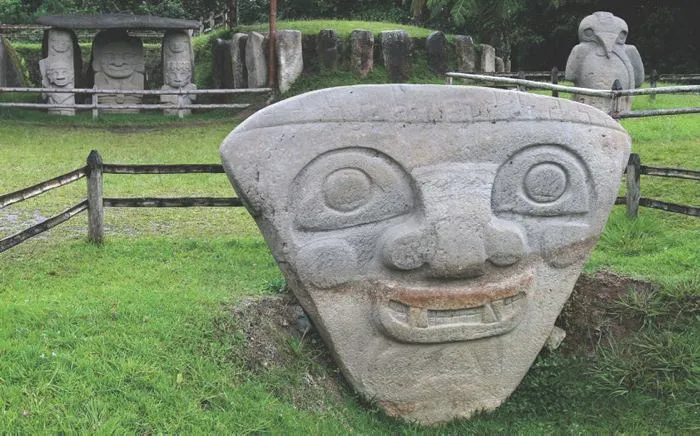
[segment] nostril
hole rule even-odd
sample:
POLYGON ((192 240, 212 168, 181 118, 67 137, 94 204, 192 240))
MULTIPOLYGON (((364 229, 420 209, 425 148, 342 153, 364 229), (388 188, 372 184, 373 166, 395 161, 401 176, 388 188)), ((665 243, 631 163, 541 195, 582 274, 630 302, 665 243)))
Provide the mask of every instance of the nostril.
POLYGON ((507 221, 493 218, 486 229, 486 247, 489 261, 498 266, 507 266, 515 264, 525 256, 525 239, 522 231, 519 226, 507 221))
POLYGON ((388 267, 401 270, 412 270, 421 267, 433 254, 435 247, 434 238, 428 236, 421 229, 416 226, 410 225, 401 225, 390 230, 383 236, 382 253, 382 257, 384 264, 388 267))

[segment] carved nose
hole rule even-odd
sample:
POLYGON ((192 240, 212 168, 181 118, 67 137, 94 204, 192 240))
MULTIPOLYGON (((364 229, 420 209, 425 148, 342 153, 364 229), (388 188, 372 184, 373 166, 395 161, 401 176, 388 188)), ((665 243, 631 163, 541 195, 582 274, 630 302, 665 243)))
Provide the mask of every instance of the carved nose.
POLYGON ((428 275, 435 278, 463 278, 476 277, 484 274, 487 260, 491 260, 495 265, 504 266, 517 262, 524 254, 524 238, 516 226, 493 217, 491 211, 491 191, 496 168, 458 164, 452 164, 418 168, 411 173, 421 194, 424 220, 423 224, 409 223, 393 229, 384 236, 383 255, 385 263, 394 268, 405 270, 415 269, 427 265, 428 275))

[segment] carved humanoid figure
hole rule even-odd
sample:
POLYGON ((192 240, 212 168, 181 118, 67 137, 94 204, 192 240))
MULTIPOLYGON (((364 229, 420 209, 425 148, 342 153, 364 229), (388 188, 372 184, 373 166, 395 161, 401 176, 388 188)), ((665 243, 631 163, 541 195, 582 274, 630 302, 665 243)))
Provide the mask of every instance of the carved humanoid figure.
POLYGON ((328 345, 346 377, 356 390, 373 400, 389 414, 431 425, 497 407, 513 392, 543 346, 615 202, 620 177, 630 149, 630 138, 616 121, 593 107, 550 97, 481 88, 435 85, 369 85, 325 89, 291 98, 256 112, 228 135, 220 150, 229 179, 259 226, 290 287, 328 345))
MULTIPOLYGON (((40 68, 42 75, 42 86, 46 88, 62 88, 69 89, 74 88, 74 79, 73 66, 72 62, 62 57, 51 57, 40 60, 40 68)), ((75 98, 73 93, 57 93, 50 92, 41 94, 50 104, 75 104, 75 98)), ((75 108, 48 108, 48 112, 54 114, 71 116, 75 114, 75 108)))
MULTIPOLYGON (((162 56, 163 64, 164 84, 161 89, 166 90, 178 90, 179 92, 196 89, 196 85, 192 84, 194 60, 191 46, 189 33, 181 31, 172 31, 166 33, 163 42, 162 56)), ((176 106, 183 106, 188 105, 196 100, 196 94, 173 94, 161 95, 161 103, 167 103, 176 106)), ((164 109, 165 115, 176 115, 183 116, 191 113, 191 109, 164 109)))
MULTIPOLYGON (((578 34, 580 43, 573 48, 567 61, 565 79, 573 81, 577 87, 610 90, 617 79, 622 89, 638 88, 644 80, 644 67, 639 53, 634 45, 625 44, 628 33, 628 27, 625 21, 611 13, 599 11, 584 18, 579 25, 578 34)), ((584 96, 573 94, 574 100, 589 104, 607 112, 611 110, 611 102, 609 98, 584 96)), ((619 98, 620 104, 619 110, 627 110, 631 108, 631 97, 619 98)))
MULTIPOLYGON (((46 38, 47 44, 46 49, 47 57, 39 61, 40 70, 42 77, 42 87, 47 88, 59 88, 68 89, 75 88, 76 78, 74 56, 74 42, 72 33, 69 31, 50 29, 46 38)), ((42 94, 43 98, 50 104, 71 104, 75 103, 75 95, 71 93, 55 93, 50 92, 42 94)), ((75 115, 75 108, 49 108, 48 112, 53 114, 66 115, 70 116, 75 115)))
MULTIPOLYGON (((94 87, 98 89, 133 90, 144 90, 144 83, 145 65, 143 47, 141 40, 130 36, 124 31, 102 31, 96 37, 93 44, 93 57, 91 65, 94 72, 94 87)), ((143 96, 125 93, 99 94, 98 99, 99 104, 121 105, 140 104, 143 96)), ((138 112, 138 109, 113 109, 104 111, 115 113, 138 112)))

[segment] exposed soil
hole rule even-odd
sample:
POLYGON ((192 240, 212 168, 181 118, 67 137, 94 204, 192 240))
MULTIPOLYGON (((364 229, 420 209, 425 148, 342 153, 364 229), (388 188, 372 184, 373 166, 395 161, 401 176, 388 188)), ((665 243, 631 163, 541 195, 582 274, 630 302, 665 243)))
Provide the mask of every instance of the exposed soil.
MULTIPOLYGON (((242 359, 247 369, 257 374, 270 373, 284 367, 304 365, 304 382, 296 386, 285 386, 279 394, 290 397, 297 407, 308 408, 312 389, 316 396, 322 390, 337 398, 349 389, 321 339, 310 324, 303 311, 291 294, 255 299, 247 299, 231 310, 230 316, 218 325, 221 334, 232 334, 242 341, 236 348, 236 358, 242 359)), ((590 356, 595 353, 597 346, 612 338, 618 339, 639 330, 642 320, 620 310, 614 302, 629 292, 651 292, 654 286, 647 282, 620 276, 610 272, 600 272, 593 275, 581 275, 556 324, 566 331, 566 337, 560 349, 564 353, 590 356)), ((314 406, 323 407, 323 400, 314 406)))

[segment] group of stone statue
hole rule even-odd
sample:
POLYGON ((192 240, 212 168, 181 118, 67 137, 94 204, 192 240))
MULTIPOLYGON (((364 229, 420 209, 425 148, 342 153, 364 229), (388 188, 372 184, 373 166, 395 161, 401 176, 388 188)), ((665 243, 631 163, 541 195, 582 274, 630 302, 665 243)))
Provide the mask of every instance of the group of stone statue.
MULTIPOLYGON (((143 44, 140 38, 129 35, 129 29, 166 29, 162 42, 163 90, 178 91, 160 96, 160 102, 174 107, 163 109, 166 114, 189 114, 190 110, 177 108, 189 105, 196 99, 196 95, 182 92, 197 89, 193 83, 194 59, 189 29, 193 28, 197 22, 140 16, 107 14, 97 17, 81 17, 61 16, 42 17, 37 21, 54 27, 45 32, 43 51, 45 58, 40 60, 43 88, 74 89, 79 84, 115 92, 97 94, 97 104, 109 106, 101 111, 108 113, 127 113, 140 111, 136 106, 142 102, 143 96, 128 91, 145 89, 146 76, 143 44), (92 57, 86 77, 82 77, 82 59, 76 36, 72 29, 103 28, 95 37, 92 46, 92 57)), ((75 103, 75 93, 47 92, 44 98, 53 105, 68 105, 75 103)), ((63 115, 75 115, 75 109, 68 107, 50 107, 48 112, 63 115)))
MULTIPOLYGON (((45 34, 40 68, 43 88, 69 89, 87 85, 121 92, 98 94, 98 104, 108 106, 103 112, 137 112, 143 96, 127 92, 144 89, 146 80, 143 44, 139 38, 128 34, 133 29, 165 29, 162 45, 163 90, 178 91, 160 96, 160 102, 174 107, 163 109, 166 114, 187 114, 191 112, 187 107, 195 101, 197 95, 185 93, 197 88, 193 83, 194 59, 189 30, 196 27, 196 22, 153 17, 110 14, 96 17, 78 17, 64 16, 42 17, 37 22, 53 26, 45 34), (86 77, 82 77, 82 58, 73 29, 102 28, 93 40, 91 64, 86 77)), ((579 87, 610 90, 616 81, 622 89, 640 87, 644 77, 644 70, 640 55, 634 46, 625 44, 628 31, 625 21, 607 12, 597 12, 584 18, 579 25, 579 44, 574 47, 567 62, 565 77, 579 87)), ((226 65, 231 76, 230 83, 219 83, 224 87, 243 88, 259 88, 267 85, 267 37, 256 32, 234 34, 232 40, 225 42, 226 65)), ((454 42, 458 71, 497 72, 509 70, 509 61, 497 57, 493 47, 483 44, 475 44, 469 36, 456 35, 454 42)), ((277 80, 280 91, 285 92, 300 75, 303 69, 301 32, 292 30, 277 32, 276 57, 279 66, 277 80)), ((402 82, 409 79, 411 42, 405 31, 385 31, 380 34, 382 56, 390 81, 402 82)), ((364 78, 372 68, 374 38, 370 32, 356 29, 350 37, 351 68, 364 78)), ((426 52, 430 69, 438 74, 446 73, 447 40, 443 32, 435 32, 426 39, 426 52)), ((320 61, 327 68, 336 68, 341 53, 339 38, 331 29, 319 33, 316 43, 320 61)), ((51 105, 48 112, 63 115, 74 115, 75 94, 67 92, 46 92, 44 96, 51 105)), ((610 111, 610 99, 575 95, 576 100, 610 111)), ((631 98, 618 99, 622 104, 618 110, 631 108, 631 98)))

